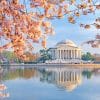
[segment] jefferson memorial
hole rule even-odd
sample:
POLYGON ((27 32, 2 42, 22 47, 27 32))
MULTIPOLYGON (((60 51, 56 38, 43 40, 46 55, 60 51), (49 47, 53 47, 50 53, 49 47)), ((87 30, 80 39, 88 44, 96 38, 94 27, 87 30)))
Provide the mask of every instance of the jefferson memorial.
POLYGON ((50 48, 50 53, 52 57, 52 61, 56 61, 59 62, 64 61, 62 62, 67 61, 65 62, 69 61, 72 62, 77 61, 81 61, 82 51, 82 49, 76 45, 73 41, 69 40, 63 40, 65 41, 58 42, 55 46, 54 48, 50 48))

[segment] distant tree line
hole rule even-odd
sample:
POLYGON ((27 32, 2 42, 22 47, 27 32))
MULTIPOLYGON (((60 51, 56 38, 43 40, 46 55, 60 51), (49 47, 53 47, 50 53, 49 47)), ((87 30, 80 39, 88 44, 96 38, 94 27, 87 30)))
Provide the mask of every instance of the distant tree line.
POLYGON ((0 53, 0 64, 5 63, 32 63, 37 62, 35 61, 39 58, 38 55, 33 53, 34 54, 30 54, 29 52, 26 52, 26 54, 29 59, 27 62, 26 62, 21 59, 20 59, 16 56, 15 55, 12 51, 2 51, 4 52, 0 53))
MULTIPOLYGON (((27 57, 29 57, 29 60, 25 62, 25 61, 22 60, 15 56, 13 52, 11 51, 5 51, 0 54, 0 58, 1 57, 5 59, 7 61, 5 62, 14 63, 29 63, 27 64, 31 63, 29 64, 34 63, 45 63, 46 60, 52 60, 52 56, 50 54, 49 49, 44 49, 40 50, 38 54, 32 54, 28 52, 26 52, 27 57)), ((94 59, 93 55, 90 53, 88 52, 82 55, 82 60, 87 61, 93 61, 94 59)), ((2 63, 1 58, 0 59, 0 65, 2 63)))
POLYGON ((24 61, 21 59, 20 59, 17 57, 15 55, 12 51, 4 51, 1 53, 0 54, 0 64, 5 63, 23 63, 27 64, 38 63, 45 63, 46 60, 51 60, 52 58, 49 52, 49 49, 43 49, 38 52, 40 53, 34 54, 36 53, 31 54, 33 53, 26 52, 26 54, 29 59, 28 61, 24 61), (2 58, 2 59, 1 60, 1 58, 2 58))

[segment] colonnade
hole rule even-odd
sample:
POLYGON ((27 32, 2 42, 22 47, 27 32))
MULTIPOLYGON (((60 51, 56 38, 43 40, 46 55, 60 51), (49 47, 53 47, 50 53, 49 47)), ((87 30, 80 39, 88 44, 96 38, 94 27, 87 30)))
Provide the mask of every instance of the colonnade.
POLYGON ((57 71, 59 72, 55 71, 57 72, 52 72, 53 76, 53 77, 56 81, 56 82, 60 83, 63 82, 61 83, 66 82, 76 82, 80 80, 81 78, 81 72, 73 71, 68 71, 70 70, 66 71, 57 71))
POLYGON ((79 69, 70 69, 62 68, 58 68, 56 69, 48 69, 47 72, 51 72, 51 74, 47 77, 49 81, 49 82, 54 83, 65 88, 69 89, 70 92, 70 89, 72 90, 77 86, 81 84, 82 80, 82 71, 79 69), (73 87, 74 84, 75 87, 73 87), (69 88, 67 88, 68 86, 69 88))
POLYGON ((52 50, 53 54, 52 54, 54 59, 63 59, 61 60, 66 59, 81 59, 81 50, 59 50, 56 49, 52 50))

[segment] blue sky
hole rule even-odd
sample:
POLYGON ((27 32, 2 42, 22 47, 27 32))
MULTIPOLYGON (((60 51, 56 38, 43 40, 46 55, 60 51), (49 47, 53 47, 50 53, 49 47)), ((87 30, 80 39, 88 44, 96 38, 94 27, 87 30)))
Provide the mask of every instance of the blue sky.
MULTIPOLYGON (((63 40, 67 40, 65 39, 71 40, 77 44, 79 46, 84 42, 95 38, 96 33, 100 33, 100 30, 98 30, 93 27, 91 29, 87 30, 83 29, 85 28, 80 28, 79 25, 79 23, 93 23, 95 18, 98 17, 99 13, 97 12, 95 15, 91 14, 87 16, 81 16, 81 17, 77 19, 77 23, 76 24, 72 24, 68 23, 67 18, 67 16, 66 16, 62 19, 56 19, 52 20, 52 26, 54 27, 55 31, 56 34, 53 36, 49 36, 48 38, 47 45, 48 49, 49 47, 53 47, 55 46, 57 42, 59 42, 63 40)), ((91 46, 86 44, 87 45, 85 45, 81 47, 83 50, 83 52, 88 52, 88 51, 92 53, 100 53, 100 49, 95 48, 91 48, 91 46)), ((38 45, 38 49, 41 49, 40 45, 39 47, 38 45)), ((37 47, 36 50, 37 52, 37 47)))
MULTIPOLYGON (((100 15, 98 10, 94 16, 94 14, 90 14, 87 16, 80 16, 76 21, 78 22, 75 24, 70 24, 67 19, 67 15, 66 17, 65 15, 63 19, 55 19, 51 21, 53 28, 54 26, 55 32, 56 34, 53 36, 49 36, 47 42, 47 48, 52 47, 53 47, 57 44, 56 43, 66 39, 71 40, 77 44, 77 46, 79 46, 84 42, 95 38, 96 33, 100 33, 100 30, 96 30, 93 26, 91 29, 87 30, 84 29, 79 27, 79 23, 93 23, 95 19, 96 18, 100 15)), ((90 46, 86 44, 87 45, 85 45, 81 47, 83 50, 83 52, 88 52, 88 51, 92 53, 99 53, 100 55, 100 49, 95 48, 91 48, 90 46)), ((35 48, 34 52, 37 52, 41 49, 43 49, 40 44, 32 44, 36 47, 35 48)), ((26 0, 27 5, 27 9, 30 10, 29 6, 29 2, 26 0)))
MULTIPOLYGON (((100 30, 96 30, 93 26, 91 29, 87 30, 84 29, 79 27, 79 23, 81 23, 81 22, 86 24, 87 23, 93 23, 95 19, 96 18, 100 15, 99 12, 100 11, 96 11, 95 15, 93 14, 89 14, 88 16, 84 16, 84 15, 79 17, 77 20, 77 23, 76 24, 72 24, 68 23, 67 19, 67 15, 66 17, 65 15, 63 19, 55 19, 51 21, 52 23, 53 28, 54 26, 55 32, 56 34, 53 36, 49 36, 47 42, 47 48, 52 47, 53 47, 57 44, 56 43, 66 39, 71 40, 77 44, 79 46, 84 42, 95 38, 96 33, 100 33, 100 30)), ((83 52, 88 52, 88 51, 92 53, 100 53, 100 49, 92 48, 88 45, 83 45, 85 46, 81 47, 83 50, 83 52)), ((34 44, 35 48, 35 52, 38 52, 38 50, 43 49, 40 44, 34 44)), ((28 6, 29 4, 28 0, 26 0, 27 5, 27 9, 30 10, 29 6, 28 6)))

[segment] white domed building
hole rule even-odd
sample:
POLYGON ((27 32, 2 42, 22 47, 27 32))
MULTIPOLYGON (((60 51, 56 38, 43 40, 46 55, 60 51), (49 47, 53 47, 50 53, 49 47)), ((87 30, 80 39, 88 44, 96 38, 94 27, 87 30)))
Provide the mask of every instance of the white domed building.
POLYGON ((63 41, 62 41, 56 44, 57 45, 53 48, 50 48, 50 53, 52 57, 53 62, 54 61, 60 62, 64 61, 62 62, 67 61, 65 62, 69 61, 72 62, 73 60, 73 62, 77 60, 77 61, 81 60, 82 52, 81 48, 76 45, 73 41, 69 40, 65 40, 63 41))

